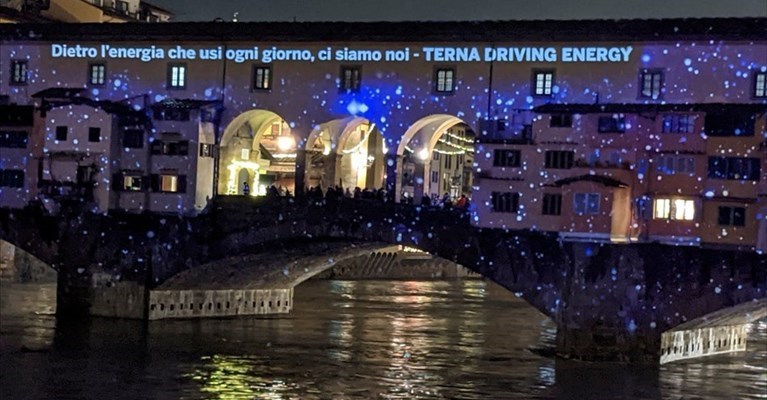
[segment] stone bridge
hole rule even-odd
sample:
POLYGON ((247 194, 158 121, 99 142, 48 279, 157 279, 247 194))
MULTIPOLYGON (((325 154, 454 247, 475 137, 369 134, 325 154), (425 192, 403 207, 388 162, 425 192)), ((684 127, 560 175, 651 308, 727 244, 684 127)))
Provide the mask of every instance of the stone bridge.
MULTIPOLYGON (((767 294, 767 257, 752 252, 667 246, 656 244, 602 244, 561 242, 554 233, 473 228, 466 213, 363 200, 341 199, 332 201, 303 199, 226 197, 214 200, 203 215, 195 217, 123 214, 96 215, 84 212, 78 203, 64 205, 59 216, 48 216, 38 206, 20 210, 0 210, 0 237, 35 255, 59 271, 58 312, 62 314, 84 314, 146 318, 150 315, 150 289, 158 289, 184 271, 200 268, 215 268, 219 275, 235 274, 249 258, 283 252, 285 258, 255 276, 284 276, 278 284, 288 289, 332 265, 335 261, 393 244, 408 245, 463 265, 510 290, 556 322, 558 351, 562 356, 591 360, 659 360, 662 333, 708 314, 762 298, 767 294), (297 255, 315 254, 313 267, 295 268, 297 255)), ((261 282, 274 286, 274 279, 261 282)))

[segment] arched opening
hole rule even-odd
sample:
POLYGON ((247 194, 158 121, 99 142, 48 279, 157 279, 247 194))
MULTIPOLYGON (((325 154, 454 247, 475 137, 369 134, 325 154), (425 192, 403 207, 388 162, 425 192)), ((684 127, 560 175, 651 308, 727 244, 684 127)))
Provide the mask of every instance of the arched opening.
POLYGON ((318 125, 311 133, 306 143, 306 181, 308 187, 319 187, 324 190, 329 187, 336 186, 351 190, 356 188, 373 190, 382 187, 385 179, 385 167, 384 160, 386 149, 383 136, 373 123, 363 118, 346 118, 331 121, 318 125))
POLYGON ((473 179, 472 171, 474 160, 474 142, 475 134, 471 127, 459 118, 449 115, 433 115, 421 119, 411 126, 402 137, 397 152, 397 172, 395 198, 398 202, 425 204, 434 204, 448 199, 452 203, 459 201, 462 196, 471 199, 473 179))
POLYGON ((268 110, 249 110, 236 118, 226 127, 220 143, 218 194, 225 195, 249 195, 254 196, 265 195, 271 186, 284 193, 295 191, 296 156, 296 141, 287 122, 280 116, 268 110))

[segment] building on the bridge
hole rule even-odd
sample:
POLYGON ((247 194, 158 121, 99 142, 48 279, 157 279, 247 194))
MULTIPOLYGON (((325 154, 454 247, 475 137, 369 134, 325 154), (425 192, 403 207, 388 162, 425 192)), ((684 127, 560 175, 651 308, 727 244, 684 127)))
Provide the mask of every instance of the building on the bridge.
POLYGON ((89 182, 98 211, 119 210, 195 214, 215 195, 241 195, 247 181, 251 195, 262 195, 270 185, 295 193, 314 186, 371 189, 385 187, 395 201, 443 195, 472 197, 472 222, 481 227, 551 231, 568 240, 733 245, 767 248, 767 45, 763 18, 647 21, 536 21, 505 23, 258 24, 197 23, 90 26, 4 25, 0 47, 0 105, 15 117, 2 116, 2 207, 19 207, 42 196, 47 201, 70 185, 89 182))
POLYGON ((137 22, 168 22, 173 16, 172 12, 147 2, 139 0, 2 0, 0 4, 0 23, 47 22, 88 23, 114 23, 137 22))

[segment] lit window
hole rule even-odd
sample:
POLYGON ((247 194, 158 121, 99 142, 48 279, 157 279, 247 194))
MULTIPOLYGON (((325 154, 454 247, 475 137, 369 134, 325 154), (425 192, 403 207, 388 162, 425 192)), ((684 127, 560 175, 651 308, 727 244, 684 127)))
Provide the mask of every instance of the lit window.
POLYGON ((695 216, 695 204, 694 200, 659 198, 654 200, 654 219, 688 220, 689 221, 693 220, 695 216))
POLYGON ((28 73, 28 64, 26 60, 13 60, 11 63, 11 84, 16 85, 23 85, 27 83, 28 73))
POLYGON ((345 91, 352 91, 354 92, 359 91, 361 82, 361 71, 360 67, 342 67, 341 72, 341 89, 345 91))
POLYGON ((249 149, 246 148, 241 150, 241 159, 244 160, 249 160, 250 156, 250 149, 249 149))
POLYGON ((640 71, 640 97, 648 99, 657 99, 661 97, 661 93, 663 81, 663 72, 660 70, 651 70, 645 69, 640 71))
POLYGON ((758 98, 763 98, 767 97, 767 72, 756 72, 754 79, 754 96, 758 98))
POLYGON ((538 70, 534 71, 533 78, 533 88, 534 86, 533 94, 537 96, 549 96, 552 94, 552 90, 554 77, 554 70, 538 70))
POLYGON ((163 192, 177 192, 178 190, 177 183, 178 185, 178 177, 175 175, 160 175, 160 190, 163 192))
POLYGON ((128 191, 141 191, 143 186, 143 178, 140 176, 133 176, 125 175, 123 178, 123 190, 128 191))
POLYGON ((445 93, 452 93, 454 90, 454 79, 455 69, 436 69, 436 92, 445 93))
POLYGON ((186 64, 170 63, 168 66, 168 88, 177 89, 181 89, 185 88, 186 84, 186 64))
POLYGON ((272 75, 270 66, 255 66, 253 72, 253 84, 252 86, 253 90, 267 90, 271 89, 271 79, 272 75))
POLYGON ((90 84, 95 86, 104 85, 105 83, 105 64, 101 63, 95 64, 90 64, 89 79, 90 84))
POLYGON ((574 210, 577 214, 581 215, 586 214, 598 214, 600 207, 600 195, 597 193, 574 193, 574 210))

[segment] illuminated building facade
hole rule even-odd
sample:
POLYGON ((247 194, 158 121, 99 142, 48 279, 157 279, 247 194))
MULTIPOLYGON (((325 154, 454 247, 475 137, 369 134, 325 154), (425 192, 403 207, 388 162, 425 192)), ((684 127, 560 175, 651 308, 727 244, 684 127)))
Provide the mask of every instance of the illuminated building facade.
POLYGON ((94 201, 102 212, 113 209, 194 214, 214 195, 263 194, 271 184, 294 193, 308 187, 385 188, 393 199, 470 195, 473 224, 486 228, 550 230, 569 240, 628 242, 655 241, 688 245, 719 244, 767 248, 767 178, 765 124, 767 105, 767 43, 764 19, 705 19, 701 20, 514 22, 464 23, 447 26, 439 23, 307 24, 196 23, 90 26, 5 25, 2 29, 0 90, 8 115, 32 115, 18 119, 3 117, 3 156, 2 206, 20 207, 36 197, 61 193, 61 182, 92 182, 94 201))
POLYGON ((173 16, 172 12, 147 2, 138 0, 1 0, 0 5, 0 23, 47 22, 90 23, 159 22, 168 22, 173 16))

